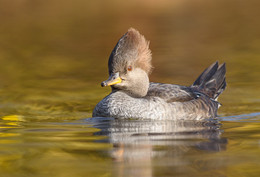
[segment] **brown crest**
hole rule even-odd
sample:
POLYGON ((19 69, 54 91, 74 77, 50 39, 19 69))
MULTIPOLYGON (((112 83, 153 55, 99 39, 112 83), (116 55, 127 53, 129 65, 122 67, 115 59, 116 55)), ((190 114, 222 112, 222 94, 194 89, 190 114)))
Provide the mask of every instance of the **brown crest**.
POLYGON ((145 37, 138 32, 138 31, 133 28, 130 28, 126 34, 126 36, 129 46, 130 46, 136 49, 137 51, 136 65, 141 68, 148 73, 150 73, 152 68, 151 59, 152 61, 152 56, 151 51, 149 48, 149 43, 145 38, 145 37))

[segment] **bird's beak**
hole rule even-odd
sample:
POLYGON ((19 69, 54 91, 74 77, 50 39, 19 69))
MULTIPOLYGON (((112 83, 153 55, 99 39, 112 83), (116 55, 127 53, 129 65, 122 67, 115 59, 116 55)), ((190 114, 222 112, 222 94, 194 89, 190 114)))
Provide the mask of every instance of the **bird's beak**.
POLYGON ((102 82, 101 85, 102 87, 114 85, 122 82, 122 80, 119 75, 119 72, 118 72, 114 74, 111 74, 109 78, 108 79, 108 80, 102 82))

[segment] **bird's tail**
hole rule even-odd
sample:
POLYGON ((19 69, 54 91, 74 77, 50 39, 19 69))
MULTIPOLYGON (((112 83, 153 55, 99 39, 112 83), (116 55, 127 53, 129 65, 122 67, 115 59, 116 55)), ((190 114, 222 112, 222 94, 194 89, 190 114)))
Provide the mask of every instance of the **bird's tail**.
POLYGON ((191 87, 194 88, 200 92, 201 92, 207 95, 211 98, 215 100, 217 100, 218 96, 225 90, 226 86, 226 81, 225 77, 226 71, 225 63, 224 63, 220 65, 216 62, 214 63, 202 72, 202 73, 196 80, 191 87))

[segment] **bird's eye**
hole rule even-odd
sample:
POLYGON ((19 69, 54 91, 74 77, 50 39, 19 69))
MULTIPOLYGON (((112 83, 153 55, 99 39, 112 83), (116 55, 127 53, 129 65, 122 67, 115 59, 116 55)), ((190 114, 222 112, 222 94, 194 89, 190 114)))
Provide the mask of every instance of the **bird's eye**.
POLYGON ((132 66, 128 66, 127 70, 130 71, 132 71, 132 66))

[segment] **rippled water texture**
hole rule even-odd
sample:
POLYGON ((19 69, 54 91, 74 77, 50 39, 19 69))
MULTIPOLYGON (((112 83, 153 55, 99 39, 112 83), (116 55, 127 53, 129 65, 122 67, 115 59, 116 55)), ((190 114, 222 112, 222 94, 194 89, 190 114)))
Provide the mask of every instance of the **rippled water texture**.
POLYGON ((213 1, 199 0, 124 1, 90 1, 76 0, 72 1, 52 0, 16 0, 10 1, 0 0, 0 161, 0 176, 9 177, 31 177, 56 176, 60 177, 83 176, 213 176, 260 176, 260 154, 260 40, 259 1, 255 0, 244 1, 226 0, 213 1), (107 61, 111 51, 119 38, 126 32, 129 27, 137 28, 150 42, 150 47, 153 53, 154 70, 150 77, 150 81, 190 85, 205 68, 215 61, 226 62, 228 87, 218 100, 223 104, 219 111, 219 118, 210 122, 201 122, 147 121, 129 120, 121 121, 110 118, 91 118, 92 111, 97 102, 110 92, 110 88, 101 88, 100 83, 108 77, 107 61))

